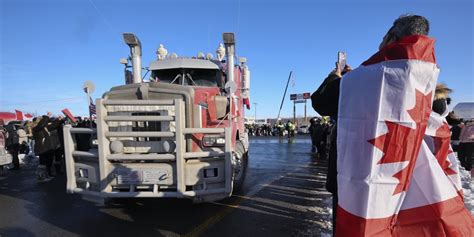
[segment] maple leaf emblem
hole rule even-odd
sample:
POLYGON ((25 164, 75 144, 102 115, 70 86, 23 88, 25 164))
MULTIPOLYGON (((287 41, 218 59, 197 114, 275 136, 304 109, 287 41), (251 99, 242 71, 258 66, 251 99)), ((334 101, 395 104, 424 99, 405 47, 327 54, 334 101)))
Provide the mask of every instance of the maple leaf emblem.
POLYGON ((432 96, 431 92, 426 95, 416 89, 416 102, 414 107, 407 111, 409 115, 416 124, 416 128, 414 129, 395 122, 385 121, 387 128, 387 133, 370 140, 368 142, 384 153, 384 154, 377 164, 382 164, 406 162, 408 161, 408 165, 392 176, 398 179, 399 183, 395 189, 393 195, 400 193, 407 190, 411 175, 414 168, 416 159, 418 155, 426 128, 428 119, 431 111, 431 100, 432 96))
POLYGON ((438 162, 442 168, 446 175, 452 175, 457 174, 457 172, 449 167, 451 163, 448 159, 448 155, 452 153, 454 153, 453 152, 450 147, 450 138, 451 134, 450 132, 449 125, 445 122, 444 121, 443 125, 438 128, 434 137, 433 138, 435 151, 434 154, 438 162))

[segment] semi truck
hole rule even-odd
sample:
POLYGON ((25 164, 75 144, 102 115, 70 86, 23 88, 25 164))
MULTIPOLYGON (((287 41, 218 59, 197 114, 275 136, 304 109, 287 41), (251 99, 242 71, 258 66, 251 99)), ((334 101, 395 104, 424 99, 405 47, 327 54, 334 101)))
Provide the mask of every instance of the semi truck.
POLYGON ((162 44, 157 51, 157 57, 146 69, 141 66, 142 50, 141 43, 137 36, 132 33, 123 33, 123 39, 130 49, 130 57, 120 60, 125 66, 125 81, 123 85, 113 87, 96 100, 96 128, 79 128, 68 125, 64 126, 64 135, 67 181, 67 192, 81 195, 85 198, 104 200, 115 198, 184 198, 199 202, 217 201, 231 196, 233 192, 242 188, 247 170, 249 155, 249 143, 244 124, 244 108, 249 109, 250 72, 244 58, 236 58, 235 49, 235 37, 233 33, 223 33, 223 42, 217 49, 217 59, 211 54, 200 53, 194 57, 179 57, 176 53, 168 54, 162 44), (91 145, 86 149, 77 149, 77 137, 91 136, 91 145), (145 82, 142 78, 143 69, 151 76, 145 82))

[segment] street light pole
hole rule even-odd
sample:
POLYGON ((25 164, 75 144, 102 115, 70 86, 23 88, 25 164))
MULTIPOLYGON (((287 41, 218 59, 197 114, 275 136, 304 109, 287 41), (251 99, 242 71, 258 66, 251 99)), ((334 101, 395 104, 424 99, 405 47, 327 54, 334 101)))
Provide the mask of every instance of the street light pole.
POLYGON ((257 122, 257 107, 258 103, 253 103, 255 107, 254 106, 255 112, 255 125, 257 122))

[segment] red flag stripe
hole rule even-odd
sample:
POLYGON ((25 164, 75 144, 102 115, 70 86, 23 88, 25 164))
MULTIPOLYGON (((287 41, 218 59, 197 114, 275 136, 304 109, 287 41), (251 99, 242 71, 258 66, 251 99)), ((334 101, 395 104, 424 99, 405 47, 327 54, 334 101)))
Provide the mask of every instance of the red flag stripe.
POLYGON ((474 236, 474 219, 464 206, 463 200, 459 195, 453 198, 445 201, 424 206, 400 211, 398 217, 397 224, 394 229, 393 236, 400 237, 417 237, 440 236, 474 236))
POLYGON ((354 215, 348 212, 339 206, 337 209, 337 223, 336 236, 366 237, 366 236, 389 237, 420 237, 443 236, 474 236, 474 219, 464 206, 463 199, 459 196, 445 201, 424 206, 400 211, 398 215, 394 215, 386 218, 380 218, 366 219, 354 215))
POLYGON ((395 221, 397 216, 395 215, 385 218, 380 218, 366 219, 352 214, 342 208, 343 207, 337 206, 337 214, 336 237, 364 237, 368 236, 387 237, 391 237, 391 227, 395 224, 390 224, 395 221))
POLYGON ((15 111, 16 115, 16 119, 20 121, 24 120, 23 119, 23 115, 22 111, 16 110, 15 111))
POLYGON ((383 48, 362 64, 362 65, 366 66, 376 64, 381 62, 393 60, 408 59, 419 60, 427 62, 436 63, 434 51, 434 46, 435 40, 426 36, 420 35, 413 35, 405 37, 398 41, 392 43, 383 48))

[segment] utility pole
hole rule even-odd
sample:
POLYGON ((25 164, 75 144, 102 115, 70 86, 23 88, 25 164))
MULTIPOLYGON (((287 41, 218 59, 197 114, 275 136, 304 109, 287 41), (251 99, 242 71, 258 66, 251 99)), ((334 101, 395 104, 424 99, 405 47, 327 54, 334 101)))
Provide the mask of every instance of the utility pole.
POLYGON ((278 120, 280 119, 280 115, 282 108, 285 98, 288 86, 292 75, 292 71, 291 70, 287 81, 287 82, 283 96, 280 107, 277 119, 278 120))
POLYGON ((307 123, 307 101, 305 98, 304 116, 304 122, 307 123))
POLYGON ((293 108, 293 124, 297 123, 296 122, 296 100, 293 100, 294 103, 293 108))

